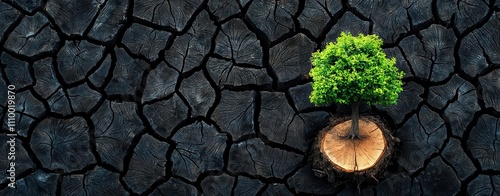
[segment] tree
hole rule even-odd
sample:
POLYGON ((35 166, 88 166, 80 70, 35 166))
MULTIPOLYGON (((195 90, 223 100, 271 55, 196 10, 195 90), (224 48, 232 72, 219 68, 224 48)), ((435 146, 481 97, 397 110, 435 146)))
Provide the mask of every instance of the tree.
POLYGON ((399 71, 395 64, 395 58, 387 58, 381 47, 382 41, 377 35, 363 35, 355 36, 342 32, 335 43, 328 43, 324 50, 312 53, 311 61, 313 66, 309 74, 313 80, 312 85, 313 90, 310 96, 311 102, 317 106, 331 103, 350 104, 352 111, 352 123, 349 133, 344 137, 353 139, 356 138, 361 138, 358 131, 359 115, 359 107, 361 102, 369 104, 390 105, 396 103, 399 93, 403 90, 401 79, 404 73, 399 71))

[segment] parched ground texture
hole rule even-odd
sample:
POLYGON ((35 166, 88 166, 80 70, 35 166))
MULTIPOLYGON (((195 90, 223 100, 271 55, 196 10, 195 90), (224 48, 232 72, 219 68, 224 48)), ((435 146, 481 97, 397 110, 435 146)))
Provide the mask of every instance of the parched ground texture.
POLYGON ((0 170, 8 170, 7 85, 16 86, 16 190, 8 187, 7 173, 0 172, 0 195, 292 195, 296 194, 343 195, 359 194, 368 195, 500 195, 500 0, 408 0, 404 1, 350 0, 335 1, 307 0, 80 0, 1 0, 0 5, 0 119, 4 122, 0 141, 0 170), (364 108, 383 117, 401 140, 397 149, 398 157, 387 170, 387 177, 360 187, 360 194, 354 184, 346 183, 334 186, 315 176, 308 159, 314 136, 328 121, 329 114, 343 113, 343 106, 315 107, 309 103, 310 85, 310 54, 336 38, 342 31, 379 35, 384 41, 384 49, 388 56, 396 58, 398 67, 405 72, 404 89, 396 105, 388 107, 373 106, 364 108))

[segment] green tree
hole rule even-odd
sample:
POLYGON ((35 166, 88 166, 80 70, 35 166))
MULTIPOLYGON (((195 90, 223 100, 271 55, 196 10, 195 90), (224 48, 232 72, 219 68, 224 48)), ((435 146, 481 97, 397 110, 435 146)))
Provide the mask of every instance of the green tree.
POLYGON ((382 41, 377 35, 366 35, 361 34, 356 36, 342 32, 335 43, 328 43, 324 50, 312 53, 311 61, 313 66, 309 74, 313 80, 312 85, 313 90, 310 96, 311 102, 317 106, 331 103, 350 104, 352 111, 352 123, 350 132, 345 138, 361 138, 358 131, 359 107, 361 102, 369 104, 390 105, 396 103, 399 93, 403 90, 401 79, 405 73, 399 71, 395 64, 395 58, 387 58, 381 47, 382 41))

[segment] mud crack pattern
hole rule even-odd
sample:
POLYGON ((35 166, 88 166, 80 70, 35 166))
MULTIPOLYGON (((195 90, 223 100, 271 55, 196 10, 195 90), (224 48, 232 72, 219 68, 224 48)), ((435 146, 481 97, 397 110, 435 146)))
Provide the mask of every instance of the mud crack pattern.
POLYGON ((7 85, 16 85, 16 167, 17 189, 7 188, 7 172, 0 172, 0 195, 232 195, 359 194, 358 189, 349 183, 334 186, 315 176, 308 159, 313 137, 327 122, 329 115, 345 112, 344 106, 313 107, 308 100, 311 79, 307 77, 310 67, 310 54, 336 38, 343 31, 378 34, 384 41, 383 47, 388 56, 396 58, 398 67, 405 72, 404 89, 396 105, 388 107, 370 106, 369 111, 385 118, 401 142, 397 149, 399 156, 387 169, 387 177, 360 187, 360 193, 368 195, 463 195, 500 195, 500 21, 500 0, 450 0, 396 1, 353 0, 333 1, 305 0, 96 0, 68 1, 47 0, 19 1, 1 0, 0 5, 0 118, 4 122, 1 133, 0 170, 8 170, 7 149, 7 85))

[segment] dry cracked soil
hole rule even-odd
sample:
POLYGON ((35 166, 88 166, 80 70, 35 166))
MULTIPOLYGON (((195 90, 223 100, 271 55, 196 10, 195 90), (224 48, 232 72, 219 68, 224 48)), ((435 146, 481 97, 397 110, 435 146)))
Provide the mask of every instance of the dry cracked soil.
POLYGON ((9 170, 9 162, 8 91, 15 85, 15 159, 16 189, 9 188, 8 172, 0 172, 0 195, 294 195, 298 194, 333 195, 500 195, 500 0, 409 0, 403 1, 351 0, 333 1, 310 0, 0 0, 0 116, 3 126, 0 136, 0 170, 9 170), (397 156, 379 182, 361 184, 359 189, 352 183, 330 184, 324 179, 315 176, 309 160, 312 141, 318 131, 327 124, 330 114, 343 114, 345 107, 337 105, 314 107, 309 101, 311 79, 307 77, 311 65, 309 59, 312 52, 332 41, 343 31, 379 35, 384 41, 383 47, 388 56, 396 58, 398 68, 406 73, 403 79, 404 89, 395 106, 365 106, 364 111, 382 116, 401 142, 397 149, 397 156))

